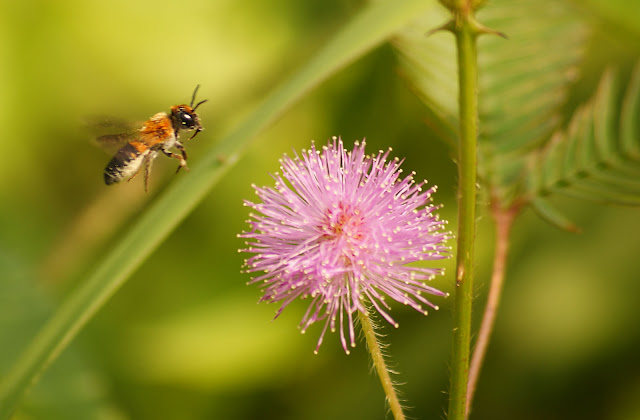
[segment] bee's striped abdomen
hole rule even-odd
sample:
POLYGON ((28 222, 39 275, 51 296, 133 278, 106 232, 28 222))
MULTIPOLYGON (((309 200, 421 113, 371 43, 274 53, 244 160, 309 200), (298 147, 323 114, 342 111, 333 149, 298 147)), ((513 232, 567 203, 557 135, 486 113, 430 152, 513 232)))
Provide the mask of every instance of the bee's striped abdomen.
POLYGON ((150 150, 135 142, 133 142, 121 147, 108 164, 104 173, 105 184, 110 185, 124 180, 128 180, 138 173, 145 158, 149 151, 150 150))

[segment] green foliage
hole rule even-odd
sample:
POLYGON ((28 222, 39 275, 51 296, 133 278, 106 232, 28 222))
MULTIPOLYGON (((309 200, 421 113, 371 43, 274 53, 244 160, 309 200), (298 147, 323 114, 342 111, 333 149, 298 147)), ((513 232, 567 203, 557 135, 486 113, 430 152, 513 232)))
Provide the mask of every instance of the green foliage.
MULTIPOLYGON (((496 0, 478 16, 483 24, 507 34, 510 40, 484 35, 479 38, 479 116, 481 123, 479 138, 479 174, 496 199, 504 205, 518 200, 528 202, 543 219, 568 230, 577 230, 571 222, 552 208, 546 198, 555 192, 576 198, 616 204, 640 205, 640 161, 637 124, 640 93, 638 69, 621 102, 617 100, 616 79, 611 72, 605 74, 594 98, 577 110, 565 128, 563 108, 566 104, 569 90, 577 78, 588 40, 589 26, 583 18, 565 2, 551 1, 529 2, 496 0)), ((428 122, 447 143, 455 145, 457 133, 455 51, 451 39, 436 33, 426 38, 424 28, 435 27, 443 16, 432 15, 423 17, 399 36, 395 43, 402 56, 404 74, 428 108, 428 122)))
MULTIPOLYGON (((506 202, 514 199, 519 180, 525 167, 528 154, 546 141, 562 122, 562 106, 566 103, 568 88, 577 76, 577 65, 583 57, 587 38, 587 28, 575 11, 562 2, 545 0, 536 2, 496 0, 477 15, 482 24, 506 34, 509 40, 492 35, 482 35, 479 39, 479 116, 481 123, 478 142, 480 151, 478 171, 483 180, 506 202)), ((454 144, 457 136, 457 88, 455 52, 452 37, 438 33, 425 37, 425 28, 436 27, 445 17, 432 15, 423 17, 399 36, 395 43, 402 56, 403 70, 414 89, 428 107, 429 122, 448 143, 454 144)))
POLYGON ((638 119, 640 115, 640 66, 635 71, 620 100, 617 87, 619 80, 610 70, 605 73, 593 98, 576 111, 566 130, 557 131, 548 145, 540 151, 532 155, 530 168, 527 179, 528 193, 531 197, 539 198, 558 193, 581 199, 624 205, 640 205, 640 133, 638 127, 638 119))

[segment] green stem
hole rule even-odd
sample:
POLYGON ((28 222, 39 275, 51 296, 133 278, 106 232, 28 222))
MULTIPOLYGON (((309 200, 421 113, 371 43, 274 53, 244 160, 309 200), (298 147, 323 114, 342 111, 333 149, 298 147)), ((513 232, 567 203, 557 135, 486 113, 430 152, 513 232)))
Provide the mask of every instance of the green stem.
POLYGON ((455 296, 453 342, 451 369, 450 396, 448 415, 449 420, 458 420, 465 419, 469 365, 471 325, 471 315, 474 271, 473 273, 476 208, 477 133, 478 129, 477 114, 477 70, 476 31, 472 15, 461 13, 457 17, 453 30, 455 34, 458 54, 459 88, 460 135, 460 144, 458 162, 459 173, 458 198, 458 246, 456 266, 456 291, 455 296))
POLYGON ((368 314, 358 311, 362 329, 365 335, 368 347, 374 366, 379 377, 390 408, 395 420, 405 420, 402 408, 385 362, 383 354, 375 332, 375 328, 368 314))

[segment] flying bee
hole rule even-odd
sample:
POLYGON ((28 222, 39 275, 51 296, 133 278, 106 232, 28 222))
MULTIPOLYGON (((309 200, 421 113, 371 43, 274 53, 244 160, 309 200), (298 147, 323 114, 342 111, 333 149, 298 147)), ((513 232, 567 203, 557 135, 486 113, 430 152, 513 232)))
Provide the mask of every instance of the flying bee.
POLYGON ((194 90, 190 104, 177 105, 170 107, 170 113, 161 112, 156 114, 144 123, 142 127, 132 134, 127 133, 123 134, 109 135, 99 137, 98 141, 105 144, 124 144, 115 154, 106 167, 104 173, 105 184, 109 185, 134 178, 144 166, 145 173, 144 177, 145 191, 148 191, 148 181, 152 162, 160 152, 179 161, 178 172, 182 167, 188 172, 186 151, 178 137, 181 130, 195 130, 194 134, 187 140, 193 139, 203 128, 195 111, 201 105, 208 100, 203 100, 194 105, 195 100, 199 85, 194 90), (175 149, 177 153, 170 150, 175 149))

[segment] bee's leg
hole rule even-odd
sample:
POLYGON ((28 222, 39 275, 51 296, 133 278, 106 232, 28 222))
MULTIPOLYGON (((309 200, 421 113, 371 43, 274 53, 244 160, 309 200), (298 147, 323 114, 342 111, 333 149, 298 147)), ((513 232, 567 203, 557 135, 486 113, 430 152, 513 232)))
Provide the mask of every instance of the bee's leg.
POLYGON ((181 143, 177 142, 176 142, 174 146, 179 150, 181 155, 177 157, 177 153, 173 155, 180 161, 180 166, 177 168, 176 173, 181 169, 179 168, 184 168, 186 172, 190 172, 189 168, 188 168, 186 163, 187 159, 187 155, 186 151, 184 147, 181 143))
POLYGON ((148 186, 151 169, 151 166, 154 159, 157 155, 157 152, 153 151, 148 155, 146 157, 144 163, 144 169, 145 173, 144 178, 144 182, 145 192, 148 192, 148 186))
POLYGON ((140 170, 138 170, 138 171, 134 173, 131 177, 127 179, 127 182, 129 182, 135 178, 140 172, 140 170))
POLYGON ((186 151, 181 143, 177 142, 173 146, 180 151, 180 154, 176 153, 172 153, 171 151, 163 149, 163 152, 166 156, 178 159, 179 161, 179 166, 176 172, 183 168, 188 172, 190 171, 188 167, 186 162, 187 160, 187 156, 186 151))

